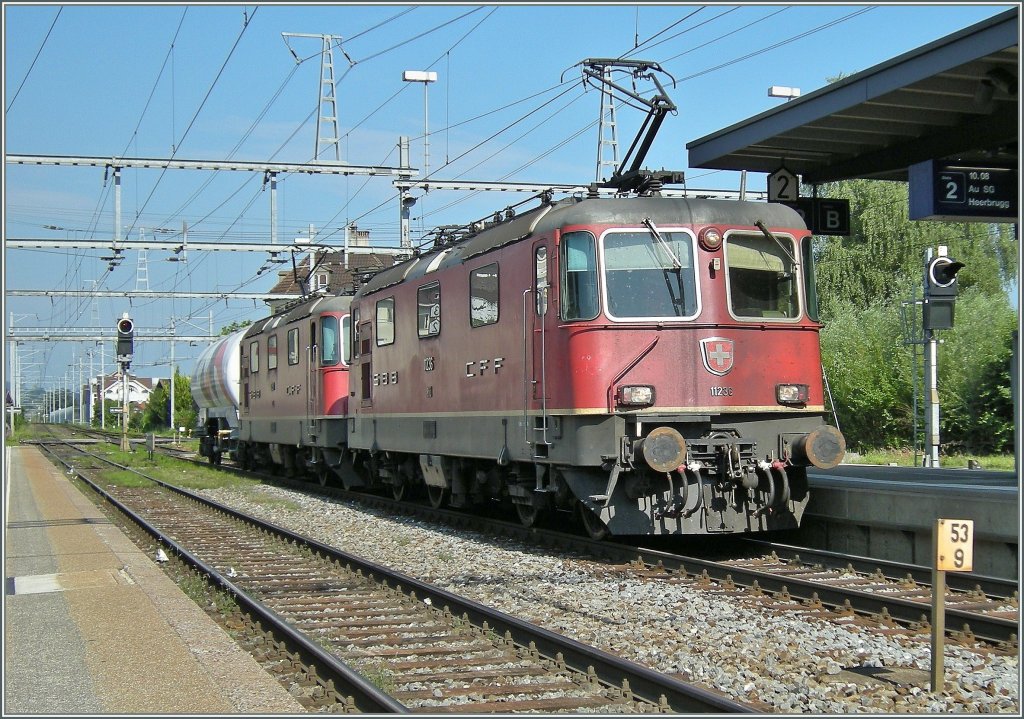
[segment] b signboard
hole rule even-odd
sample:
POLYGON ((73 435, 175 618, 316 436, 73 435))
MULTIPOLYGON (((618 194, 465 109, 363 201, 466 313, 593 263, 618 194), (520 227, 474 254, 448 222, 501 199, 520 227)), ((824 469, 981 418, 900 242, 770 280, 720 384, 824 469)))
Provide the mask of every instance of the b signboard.
POLYGON ((835 235, 848 236, 850 232, 850 211, 849 200, 830 198, 801 198, 794 201, 780 203, 795 209, 802 217, 813 234, 824 235, 835 235))

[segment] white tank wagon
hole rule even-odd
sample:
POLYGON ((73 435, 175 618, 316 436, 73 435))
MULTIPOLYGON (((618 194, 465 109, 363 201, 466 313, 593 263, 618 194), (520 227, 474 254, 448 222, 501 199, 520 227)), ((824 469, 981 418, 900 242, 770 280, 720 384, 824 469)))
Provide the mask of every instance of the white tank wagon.
POLYGON ((237 443, 239 394, 240 351, 241 341, 248 328, 244 328, 224 337, 205 349, 197 360, 191 376, 191 393, 199 409, 199 425, 197 433, 200 439, 199 454, 209 458, 211 464, 219 464, 224 452, 234 452, 237 443))
POLYGON ((72 406, 71 406, 49 412, 48 417, 48 423, 73 423, 75 416, 75 408, 72 406))

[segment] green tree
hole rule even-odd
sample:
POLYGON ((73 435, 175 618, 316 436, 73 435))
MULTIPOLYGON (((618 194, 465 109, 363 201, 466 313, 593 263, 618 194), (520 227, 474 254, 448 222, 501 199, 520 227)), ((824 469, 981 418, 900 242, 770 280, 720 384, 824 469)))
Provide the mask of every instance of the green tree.
POLYGON ((174 378, 175 397, 174 422, 177 427, 193 428, 196 423, 196 412, 191 392, 190 378, 176 370, 174 378))
POLYGON ((225 336, 229 335, 235 331, 248 326, 252 324, 253 320, 245 320, 243 321, 239 321, 233 322, 221 328, 220 335, 225 336))
POLYGON ((913 418, 913 349, 904 345, 899 305, 880 300, 864 308, 848 303, 837 303, 832 319, 826 324, 821 334, 822 360, 837 421, 852 450, 863 450, 882 447, 910 446, 912 438, 913 418))
POLYGON ((1007 291, 1017 277, 1017 245, 1011 226, 976 223, 948 223, 908 220, 908 183, 864 180, 848 180, 818 186, 818 195, 851 200, 851 234, 847 237, 816 237, 815 254, 822 318, 828 320, 838 304, 849 303, 864 308, 878 301, 897 302, 907 298, 895 293, 904 279, 912 280, 921 295, 925 249, 947 246, 949 255, 966 264, 957 277, 962 291, 977 286, 992 295, 1007 291))
POLYGON ((1013 448, 1014 432, 1014 417, 1011 393, 1012 353, 1013 332, 1017 324, 1017 317, 1005 294, 990 295, 975 287, 960 293, 956 305, 956 321, 953 330, 941 332, 938 360, 940 408, 940 439, 954 448, 970 453, 1010 452, 1013 448))
POLYGON ((1017 278, 1017 243, 1009 226, 978 223, 946 223, 908 220, 907 183, 854 180, 819 186, 818 195, 851 200, 851 236, 815 238, 815 259, 821 316, 825 326, 821 336, 823 361, 840 425, 852 449, 866 449, 910 445, 913 433, 913 349, 904 344, 906 328, 901 325, 901 302, 922 296, 925 249, 946 245, 949 255, 966 264, 957 277, 960 289, 954 329, 940 332, 939 385, 942 441, 956 449, 1007 451, 1012 444, 1013 414, 1009 388, 1009 359, 1016 316, 1006 294, 1017 278))
MULTIPOLYGON (((144 431, 168 430, 170 419, 168 412, 170 405, 170 386, 168 381, 162 381, 151 393, 146 408, 142 413, 141 426, 144 431)), ((191 427, 195 424, 196 414, 192 407, 192 399, 190 387, 190 379, 175 369, 174 382, 174 421, 176 426, 191 427)))

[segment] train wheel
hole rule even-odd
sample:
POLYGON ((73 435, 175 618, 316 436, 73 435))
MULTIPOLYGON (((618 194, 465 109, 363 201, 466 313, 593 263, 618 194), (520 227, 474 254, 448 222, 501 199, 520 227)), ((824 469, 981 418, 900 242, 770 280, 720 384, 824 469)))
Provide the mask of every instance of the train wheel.
POLYGON ((319 485, 323 487, 327 486, 329 481, 331 472, 328 468, 320 466, 322 467, 318 468, 316 474, 319 485))
POLYGON ((608 529, 604 522, 592 511, 581 502, 577 505, 581 522, 590 537, 595 540, 599 541, 608 537, 609 533, 608 529))
POLYGON ((535 506, 531 504, 515 503, 515 507, 520 521, 523 526, 528 528, 534 526, 540 513, 539 509, 535 506))
POLYGON ((406 491, 406 487, 405 483, 399 480, 395 483, 391 485, 393 498, 397 501, 402 501, 405 497, 406 491))
POLYGON ((448 504, 448 489, 444 487, 438 487, 427 485, 427 491, 429 500, 432 507, 438 510, 448 504))

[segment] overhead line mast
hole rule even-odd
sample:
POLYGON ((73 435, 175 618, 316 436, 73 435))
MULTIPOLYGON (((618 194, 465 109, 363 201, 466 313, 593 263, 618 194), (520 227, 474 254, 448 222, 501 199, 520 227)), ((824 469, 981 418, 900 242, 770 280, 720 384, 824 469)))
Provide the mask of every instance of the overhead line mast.
MULTIPOLYGON (((317 134, 313 157, 315 162, 320 162, 322 152, 334 148, 334 161, 340 161, 340 133, 338 119, 336 84, 334 73, 333 48, 335 40, 340 48, 343 37, 327 34, 314 34, 281 32, 287 46, 298 65, 303 62, 287 42, 289 37, 318 39, 322 40, 321 63, 318 91, 317 134), (326 134, 326 125, 334 129, 330 134, 326 134)), ((351 65, 355 64, 342 48, 342 52, 351 65)))

